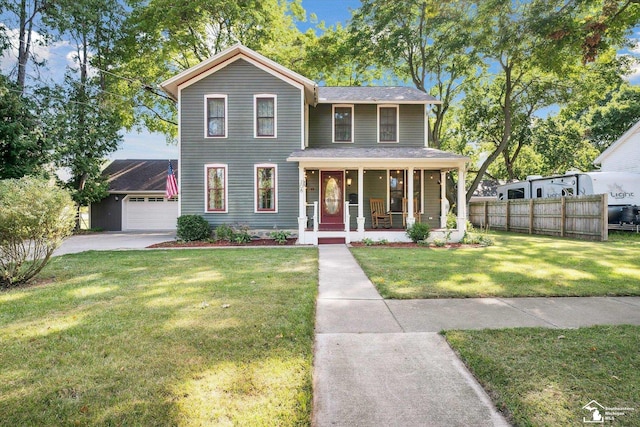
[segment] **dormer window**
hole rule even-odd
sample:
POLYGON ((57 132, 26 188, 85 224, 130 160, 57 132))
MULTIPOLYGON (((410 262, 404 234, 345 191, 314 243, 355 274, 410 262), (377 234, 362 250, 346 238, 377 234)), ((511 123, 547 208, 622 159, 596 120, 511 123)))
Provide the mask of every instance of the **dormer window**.
POLYGON ((384 143, 393 142, 398 142, 398 121, 399 110, 398 106, 388 106, 378 106, 378 142, 384 143))
POLYGON ((349 143, 353 142, 353 105, 333 105, 333 142, 344 143, 349 143))

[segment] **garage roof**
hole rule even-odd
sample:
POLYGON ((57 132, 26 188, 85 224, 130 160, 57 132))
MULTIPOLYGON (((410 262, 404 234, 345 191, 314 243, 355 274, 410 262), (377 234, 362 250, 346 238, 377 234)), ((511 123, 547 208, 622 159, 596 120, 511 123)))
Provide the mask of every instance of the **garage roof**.
MULTIPOLYGON (((102 175, 105 176, 109 184, 108 192, 113 193, 144 192, 165 192, 169 160, 127 159, 125 160, 114 160, 103 170, 102 175)), ((177 178, 178 175, 178 161, 174 159, 170 160, 177 178)))

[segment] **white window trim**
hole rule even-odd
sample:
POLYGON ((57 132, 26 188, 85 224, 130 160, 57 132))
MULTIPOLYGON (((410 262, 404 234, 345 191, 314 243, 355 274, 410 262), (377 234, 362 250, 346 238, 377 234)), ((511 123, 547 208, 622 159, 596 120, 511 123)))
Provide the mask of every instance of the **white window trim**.
POLYGON ((400 119, 399 112, 400 108, 398 104, 378 104, 377 109, 377 142, 382 144, 391 143, 395 144, 399 143, 400 127, 400 119), (396 108, 396 137, 394 141, 380 141, 380 120, 381 119, 380 112, 381 108, 396 108))
POLYGON ((204 212, 206 213, 215 214, 228 213, 229 202, 228 197, 229 178, 228 171, 228 164, 204 164, 204 212), (210 210, 208 202, 209 193, 208 182, 208 168, 220 168, 224 169, 225 180, 224 195, 225 201, 223 210, 210 210))
POLYGON ((259 214, 269 214, 278 213, 278 169, 277 164, 266 163, 264 164, 254 164, 254 182, 253 186, 254 188, 254 213, 259 214), (275 191, 274 202, 274 210, 258 210, 258 190, 257 169, 259 168, 274 168, 274 187, 275 191))
POLYGON ((342 143, 349 144, 353 144, 355 140, 354 125, 355 121, 354 110, 354 104, 332 104, 332 125, 331 129, 332 135, 332 142, 338 144, 342 143), (351 141, 335 141, 335 108, 351 108, 351 141))
POLYGON ((204 138, 209 139, 223 139, 227 138, 229 133, 228 124, 228 99, 226 94, 208 94, 204 96, 204 138), (208 100, 212 99, 220 98, 224 99, 225 120, 224 121, 225 131, 223 136, 208 136, 208 100))
POLYGON ((254 94, 254 117, 253 121, 254 125, 254 138, 267 139, 272 139, 277 138, 277 119, 278 115, 277 102, 277 95, 273 94, 254 94), (273 98, 274 102, 274 136, 262 136, 258 135, 257 130, 258 130, 257 101, 258 98, 273 98))

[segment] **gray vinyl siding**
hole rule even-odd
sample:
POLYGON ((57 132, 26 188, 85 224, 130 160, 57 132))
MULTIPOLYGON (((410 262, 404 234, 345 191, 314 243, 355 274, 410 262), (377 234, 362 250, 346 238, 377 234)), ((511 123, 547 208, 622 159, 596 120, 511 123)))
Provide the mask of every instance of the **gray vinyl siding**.
POLYGON ((440 210, 441 205, 440 192, 440 171, 430 171, 426 170, 424 173, 424 210, 422 216, 422 222, 429 224, 433 228, 440 228, 440 210))
POLYGON ((298 164, 285 161, 291 152, 301 147, 302 91, 243 60, 238 60, 182 90, 180 115, 181 123, 180 142, 181 166, 181 214, 202 214, 213 227, 222 224, 242 224, 254 229, 297 229, 298 205, 298 164), (277 213, 255 213, 254 186, 254 165, 263 163, 277 164, 277 213), (227 213, 205 213, 205 164, 225 164, 228 168, 227 184, 228 188, 227 213), (277 138, 254 138, 254 98, 256 94, 277 94, 277 138), (213 94, 227 95, 227 138, 205 138, 205 95, 213 94))
POLYGON ((333 143, 332 110, 332 104, 319 104, 315 107, 310 107, 309 120, 309 147, 316 148, 342 146, 367 147, 381 145, 408 146, 424 146, 424 105, 400 105, 399 118, 399 143, 378 143, 377 128, 377 105, 369 104, 354 104, 354 128, 353 143, 333 143))

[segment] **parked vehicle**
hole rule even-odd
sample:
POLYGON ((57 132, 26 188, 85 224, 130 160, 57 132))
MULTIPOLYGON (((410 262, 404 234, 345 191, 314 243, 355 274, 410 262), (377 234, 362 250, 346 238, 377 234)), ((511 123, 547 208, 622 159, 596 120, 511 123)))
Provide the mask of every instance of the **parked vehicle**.
POLYGON ((564 175, 547 177, 537 176, 530 176, 524 181, 511 183, 499 186, 497 190, 499 200, 505 200, 539 198, 570 197, 580 195, 608 194, 608 224, 640 224, 640 174, 623 172, 569 172, 564 175))

